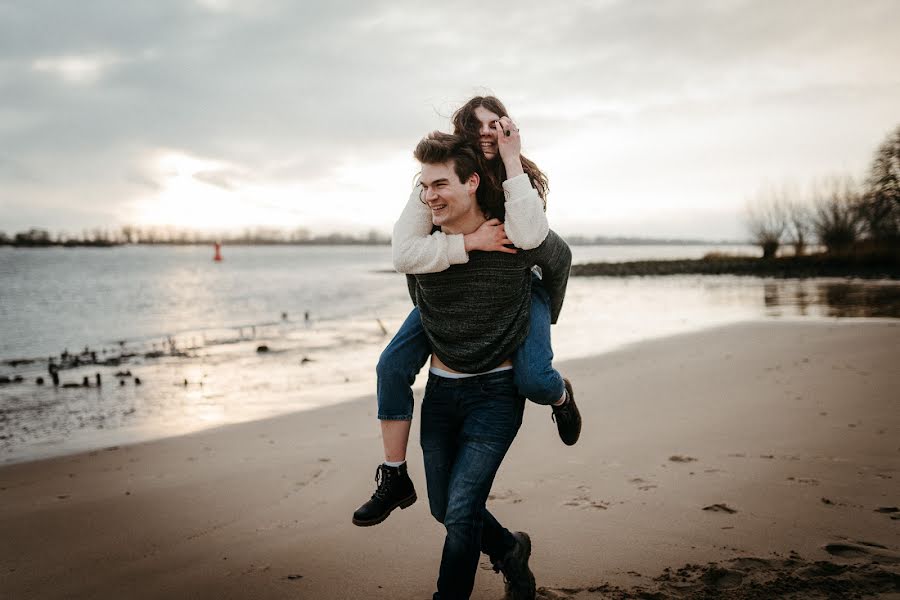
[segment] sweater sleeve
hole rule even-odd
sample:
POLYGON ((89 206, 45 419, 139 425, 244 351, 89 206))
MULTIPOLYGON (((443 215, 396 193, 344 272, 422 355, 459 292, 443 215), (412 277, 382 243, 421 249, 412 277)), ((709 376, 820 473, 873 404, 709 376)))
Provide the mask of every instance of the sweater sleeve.
POLYGON ((419 200, 422 189, 421 185, 416 185, 413 189, 406 205, 394 227, 392 241, 392 251, 394 268, 399 272, 409 274, 433 273, 443 271, 453 264, 463 264, 469 261, 465 249, 464 235, 460 234, 448 235, 438 231, 432 233, 433 227, 429 208, 419 200))
POLYGON ((412 275, 407 274, 406 276, 407 290, 412 302, 414 306, 417 306, 416 283, 416 278, 412 275))
POLYGON ((572 257, 570 249, 564 240, 550 229, 544 242, 535 249, 524 253, 527 260, 541 268, 543 284, 550 298, 551 304, 551 323, 556 324, 563 304, 570 270, 572 257))
POLYGON ((538 247, 548 235, 549 227, 543 201, 538 194, 527 175, 524 173, 503 182, 503 186, 505 198, 505 231, 510 240, 518 247, 524 250, 528 250, 538 247))

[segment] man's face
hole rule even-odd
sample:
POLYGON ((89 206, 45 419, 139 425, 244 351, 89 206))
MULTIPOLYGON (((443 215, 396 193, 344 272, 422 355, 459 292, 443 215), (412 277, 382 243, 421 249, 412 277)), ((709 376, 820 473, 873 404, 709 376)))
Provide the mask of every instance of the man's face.
POLYGON ((433 224, 440 227, 452 229, 473 215, 478 209, 475 193, 478 183, 478 177, 473 175, 467 182, 461 182, 454 170, 453 162, 436 164, 423 164, 420 181, 424 189, 422 198, 431 210, 433 224))

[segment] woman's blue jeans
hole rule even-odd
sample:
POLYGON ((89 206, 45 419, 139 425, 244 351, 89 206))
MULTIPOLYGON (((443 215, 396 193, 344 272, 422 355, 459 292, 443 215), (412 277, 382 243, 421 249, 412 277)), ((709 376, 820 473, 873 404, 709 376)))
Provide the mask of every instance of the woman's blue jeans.
MULTIPOLYGON (((431 353, 431 348, 423 327, 418 309, 414 308, 394 337, 382 353, 377 366, 377 386, 378 420, 412 420, 414 402, 411 388, 416 376, 431 353)), ((520 394, 538 404, 549 405, 558 401, 564 393, 564 383, 561 375, 552 366, 553 354, 550 336, 550 300, 539 279, 533 278, 529 327, 528 335, 513 357, 514 380, 520 394)))
POLYGON ((451 379, 429 374, 422 409, 420 437, 431 513, 446 529, 436 596, 442 600, 468 599, 472 590, 480 553, 484 551, 496 565, 516 543, 512 535, 485 507, 494 478, 521 425, 525 400, 518 393, 510 370, 467 378, 451 379))

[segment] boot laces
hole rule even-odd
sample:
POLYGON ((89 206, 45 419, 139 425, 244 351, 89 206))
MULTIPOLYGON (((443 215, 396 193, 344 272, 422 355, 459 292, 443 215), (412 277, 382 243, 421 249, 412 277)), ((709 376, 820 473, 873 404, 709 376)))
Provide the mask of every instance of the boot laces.
POLYGON ((387 481, 390 476, 386 468, 380 465, 375 474, 376 489, 371 499, 384 499, 388 496, 387 492, 388 486, 387 481))
POLYGON ((507 575, 503 569, 503 565, 504 567, 502 560, 497 562, 493 563, 493 572, 501 574, 504 584, 509 584, 510 580, 507 575))

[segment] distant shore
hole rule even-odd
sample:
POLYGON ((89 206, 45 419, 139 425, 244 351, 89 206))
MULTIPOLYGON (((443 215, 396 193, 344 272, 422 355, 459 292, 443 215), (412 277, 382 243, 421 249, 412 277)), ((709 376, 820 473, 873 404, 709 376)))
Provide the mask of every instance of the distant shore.
POLYGON ((782 257, 771 259, 740 256, 714 256, 697 259, 671 260, 650 260, 619 262, 599 262, 573 265, 571 276, 601 276, 612 277, 635 276, 686 275, 696 274, 709 275, 736 275, 785 278, 834 277, 853 277, 871 279, 900 279, 900 253, 895 252, 863 257, 820 254, 782 257))
MULTIPOLYGON (((31 248, 64 247, 74 248, 83 247, 161 246, 210 246, 218 242, 225 246, 349 246, 372 245, 388 246, 392 243, 388 237, 361 238, 339 235, 332 235, 307 239, 240 238, 236 239, 223 238, 215 239, 166 239, 131 241, 104 239, 91 240, 73 239, 16 239, 0 237, 0 247, 31 248)), ((747 242, 733 241, 718 241, 683 239, 623 238, 589 238, 577 236, 567 242, 572 246, 708 246, 712 247, 749 245, 747 242)))

